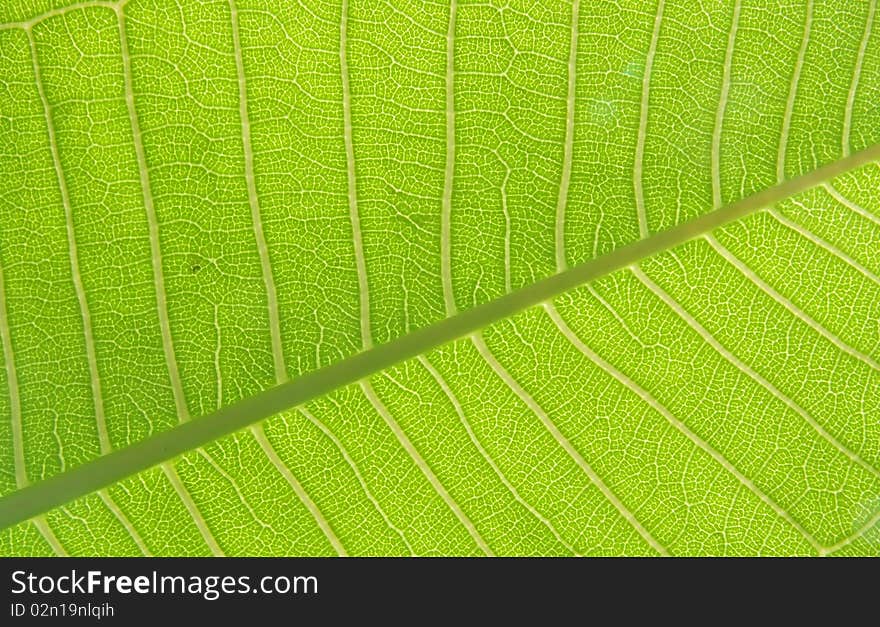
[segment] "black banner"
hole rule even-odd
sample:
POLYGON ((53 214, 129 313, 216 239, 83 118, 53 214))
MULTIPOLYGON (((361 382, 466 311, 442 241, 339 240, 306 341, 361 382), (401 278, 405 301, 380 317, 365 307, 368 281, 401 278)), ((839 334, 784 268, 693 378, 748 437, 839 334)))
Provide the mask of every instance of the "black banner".
POLYGON ((854 560, 586 559, 343 559, 259 558, 189 559, 110 558, 36 559, 9 558, 2 560, 2 599, 0 625, 36 622, 140 624, 143 620, 164 619, 172 623, 195 617, 206 620, 271 622, 282 617, 285 625, 305 619, 331 624, 354 617, 387 624, 451 622, 469 624, 481 619, 496 624, 502 619, 546 623, 551 619, 578 618, 577 623, 608 623, 599 617, 615 617, 624 624, 640 618, 652 621, 745 616, 767 620, 775 613, 787 623, 805 609, 814 620, 824 611, 841 620, 842 612, 876 596, 876 560, 862 560, 863 570, 854 560))

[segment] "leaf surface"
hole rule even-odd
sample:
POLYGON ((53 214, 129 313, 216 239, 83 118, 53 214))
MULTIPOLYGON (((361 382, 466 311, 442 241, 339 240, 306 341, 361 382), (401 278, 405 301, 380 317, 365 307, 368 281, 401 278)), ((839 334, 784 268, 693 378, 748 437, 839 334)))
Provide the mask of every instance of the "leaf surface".
POLYGON ((0 550, 3 554, 588 555, 878 554, 880 543, 880 107, 880 34, 875 33, 876 2, 619 2, 396 3, 349 1, 278 6, 254 1, 188 2, 132 0, 120 3, 12 2, 0 9, 0 152, 0 337, 3 347, 0 380, 0 550))

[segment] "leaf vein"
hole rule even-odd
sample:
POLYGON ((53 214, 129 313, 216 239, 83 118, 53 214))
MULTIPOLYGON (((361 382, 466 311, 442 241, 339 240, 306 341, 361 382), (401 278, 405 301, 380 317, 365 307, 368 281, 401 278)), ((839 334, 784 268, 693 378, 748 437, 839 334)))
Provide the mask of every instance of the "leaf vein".
POLYGON ((277 471, 281 474, 310 513, 321 530, 339 556, 344 557, 348 554, 329 522, 309 495, 287 466, 282 461, 266 436, 261 423, 250 428, 251 432, 277 471))
POLYGON ((852 201, 841 193, 830 183, 825 183, 822 186, 836 201, 848 209, 872 222, 880 227, 880 216, 876 215, 852 201))
POLYGON ((569 326, 551 303, 546 303, 544 307, 548 314, 560 331, 572 345, 596 365, 639 397, 700 449, 705 452, 722 467, 736 478, 742 485, 756 496, 804 537, 817 551, 821 549, 821 545, 808 531, 774 500, 761 490, 718 451, 694 432, 665 406, 646 390, 591 349, 569 326))
POLYGON ((479 353, 497 375, 538 418, 547 430, 593 484, 621 515, 637 532, 645 541, 649 545, 661 555, 668 556, 669 552, 664 546, 660 544, 596 473, 579 452, 561 432, 539 404, 517 382, 491 352, 480 334, 474 334, 471 338, 479 353))
POLYGON ((152 555, 145 543, 131 522, 118 506, 106 490, 99 490, 98 495, 105 505, 124 528, 140 550, 143 556, 150 557, 152 555))
POLYGON ((790 300, 778 292, 746 264, 726 248, 712 234, 708 234, 703 237, 715 251, 765 294, 781 305, 788 311, 840 350, 845 353, 864 363, 875 370, 880 371, 880 364, 874 359, 849 345, 799 308, 790 300))
POLYGON ((181 500, 195 524, 200 534, 214 556, 221 557, 225 555, 213 535, 208 525, 191 496, 183 484, 171 462, 161 464, 162 470, 174 489, 177 495, 181 500))
POLYGON ((516 502, 521 505, 544 526, 552 533, 558 542, 574 555, 578 555, 577 551, 564 539, 552 523, 547 519, 533 506, 524 499, 506 477, 474 433, 473 428, 466 416, 460 402, 446 381, 426 357, 419 355, 418 360, 441 388, 445 395, 452 405, 471 442, 499 479, 511 494, 516 502))
POLYGON ((32 29, 26 29, 29 44, 36 87, 42 106, 52 160, 64 211, 69 260, 72 281, 83 327, 84 343, 90 378, 91 393, 93 399, 96 424, 101 454, 106 454, 112 449, 107 429, 103 400, 90 312, 80 270, 72 206, 59 152, 51 108, 46 95, 41 73, 35 40, 32 29))
POLYGON ((880 477, 880 471, 864 460, 856 453, 844 445, 831 434, 812 416, 792 399, 785 395, 769 381, 746 364, 724 346, 704 327, 674 299, 650 278, 637 266, 632 266, 631 271, 636 277, 720 355, 740 371, 767 390, 770 394, 791 409, 807 422, 820 436, 846 457, 875 476, 880 477))
POLYGON ((644 155, 647 133, 649 96, 652 70, 659 39, 660 29, 662 22, 665 0, 658 0, 650 45, 646 57, 642 82, 642 86, 639 123, 633 171, 633 180, 640 239, 648 238, 649 233, 645 203, 643 175, 644 155))
POLYGON ((876 0, 869 0, 868 13, 866 19, 863 36, 860 42, 849 91, 848 92, 846 106, 844 112, 844 119, 842 133, 842 154, 845 156, 851 153, 851 133, 853 110, 867 48, 870 39, 876 8, 876 0))
POLYGON ((351 92, 347 59, 347 39, 349 0, 342 0, 340 27, 340 59, 343 113, 343 130, 346 160, 349 212, 352 230, 353 244, 358 280, 361 342, 364 349, 369 349, 372 345, 372 334, 370 320, 370 303, 367 273, 363 245, 358 204, 355 158, 353 140, 351 101, 351 92))
POLYGON ((164 355, 170 379, 178 419, 181 423, 189 420, 190 416, 176 358, 168 311, 163 270, 159 231, 159 224, 152 196, 150 178, 134 96, 131 62, 125 23, 124 3, 116 7, 123 69, 125 98, 138 168, 142 196, 148 224, 154 286, 164 355))
POLYGON ((836 257, 874 283, 880 286, 880 277, 860 263, 845 253, 829 242, 816 235, 809 230, 780 212, 774 209, 768 209, 766 212, 779 222, 791 230, 797 233, 825 251, 836 257))
POLYGON ((733 15, 726 48, 722 76, 722 84, 713 128, 710 155, 711 165, 713 210, 722 207, 721 176, 720 172, 721 158, 721 143, 723 127, 723 123, 729 96, 734 50, 741 10, 741 0, 735 0, 733 11, 733 15))
POLYGON ((21 406, 15 361, 14 350, 12 344, 6 300, 6 289, 2 259, 0 259, 0 342, 3 348, 3 354, 10 405, 10 416, 15 478, 17 488, 22 488, 29 484, 25 463, 21 406))
POLYGON ((287 378, 287 374, 280 326, 278 301, 269 252, 264 231, 254 172, 254 156, 252 145, 245 70, 240 35, 239 13, 235 0, 229 0, 234 54, 236 66, 239 95, 239 112, 245 167, 245 177, 253 229, 261 266, 261 270, 267 299, 268 315, 274 368, 276 381, 282 384, 287 378))
POLYGON ((56 555, 62 557, 70 556, 68 552, 55 535, 44 516, 34 518, 33 523, 40 533, 50 546, 56 555))
POLYGON ((493 553, 472 522, 459 505, 451 496, 430 467, 406 435, 389 411, 378 397, 369 381, 363 380, 360 384, 362 391, 375 410, 383 419, 419 469, 424 475, 437 493, 451 510, 459 521, 465 528, 478 547, 488 556, 493 557, 493 553))
POLYGON ((44 480, 0 497, 0 529, 30 519, 48 510, 201 446, 213 440, 243 429, 260 420, 302 404, 340 387, 358 382, 382 370, 450 341, 470 335, 491 324, 614 271, 631 266, 645 258, 674 247, 851 170, 880 159, 880 143, 865 150, 822 166, 806 174, 786 181, 689 221, 620 247, 604 255, 527 285, 509 293, 383 343, 226 406, 200 420, 186 422, 44 480))
POLYGON ((571 12, 571 27, 570 46, 567 70, 568 74, 567 83, 565 137, 564 142, 562 171, 557 201, 555 221, 555 237, 556 269, 558 273, 568 268, 566 253, 565 236, 566 212, 572 168, 575 127, 576 90, 577 82, 577 61, 579 30, 579 8, 580 0, 573 0, 571 12))
POLYGON ((776 175, 778 183, 786 179, 785 174, 786 155, 790 130, 800 77, 804 64, 812 26, 813 6, 813 0, 807 0, 806 7, 806 14, 803 34, 791 80, 783 118, 776 163, 777 168, 776 175))
POLYGON ((357 465, 351 457, 344 445, 328 427, 303 406, 297 410, 318 428, 337 448, 344 459, 351 469, 368 499, 383 519, 387 526, 397 534, 410 552, 411 556, 416 556, 415 552, 402 530, 395 526, 370 490, 357 465))
POLYGON ((455 138, 455 110, 454 106, 455 94, 454 88, 455 76, 454 50, 455 46, 455 27, 457 8, 457 0, 450 1, 448 30, 446 36, 446 72, 445 81, 446 149, 441 214, 441 238, 440 245, 441 277, 446 311, 446 315, 453 315, 457 310, 453 291, 451 249, 451 220, 454 177, 454 165, 456 145, 455 138))

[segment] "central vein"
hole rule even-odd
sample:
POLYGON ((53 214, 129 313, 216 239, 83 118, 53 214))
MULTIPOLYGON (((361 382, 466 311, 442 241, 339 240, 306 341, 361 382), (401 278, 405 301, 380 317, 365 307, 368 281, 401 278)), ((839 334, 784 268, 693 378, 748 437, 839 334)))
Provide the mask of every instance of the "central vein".
POLYGON ((869 148, 684 223, 617 249, 608 254, 541 280, 491 301, 463 311, 387 343, 379 345, 223 408, 208 416, 185 423, 38 483, 23 488, 0 499, 0 529, 25 521, 60 505, 95 491, 217 439, 245 428, 273 415, 310 401, 336 389, 362 380, 393 365, 474 332, 581 285, 709 232, 716 228, 816 186, 846 172, 880 159, 880 143, 869 148))

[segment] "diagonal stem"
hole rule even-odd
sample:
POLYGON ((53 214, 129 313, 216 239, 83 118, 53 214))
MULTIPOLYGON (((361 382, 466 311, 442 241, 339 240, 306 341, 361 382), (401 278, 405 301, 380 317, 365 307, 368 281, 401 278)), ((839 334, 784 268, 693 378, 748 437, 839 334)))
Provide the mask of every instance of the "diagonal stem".
POLYGON ((880 143, 861 151, 687 222, 615 250, 608 254, 539 281, 494 300, 444 319, 385 344, 379 345, 223 408, 206 417, 183 423, 171 429, 0 498, 0 529, 25 521, 58 506, 95 491, 285 410, 295 407, 336 389, 361 380, 402 361, 415 357, 435 347, 469 334, 576 287, 709 232, 716 228, 816 186, 846 172, 880 159, 880 143))

